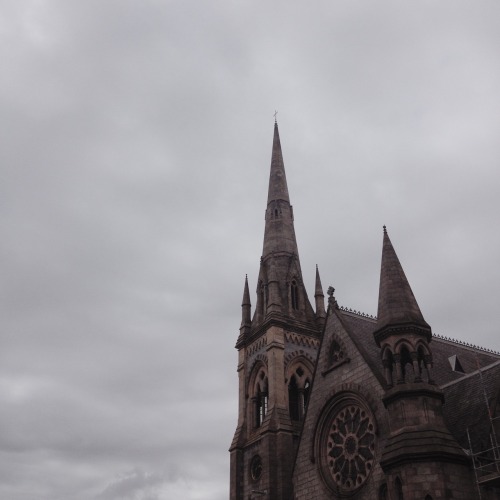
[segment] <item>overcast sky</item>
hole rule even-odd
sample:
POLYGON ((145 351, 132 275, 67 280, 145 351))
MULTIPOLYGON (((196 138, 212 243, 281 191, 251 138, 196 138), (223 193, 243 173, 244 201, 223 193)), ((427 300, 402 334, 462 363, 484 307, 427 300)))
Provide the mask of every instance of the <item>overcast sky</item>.
POLYGON ((338 1, 138 0, 0 0, 0 198, 1 258, 0 429, 0 499, 13 500, 216 500, 228 498, 230 444, 237 420, 237 353, 234 347, 240 323, 244 276, 248 272, 253 304, 262 242, 275 109, 278 120, 304 278, 312 299, 315 267, 318 263, 324 288, 334 285, 339 304, 376 315, 383 224, 387 229, 424 315, 436 333, 499 350, 498 314, 500 295, 499 169, 500 151, 500 4, 498 0, 338 1))

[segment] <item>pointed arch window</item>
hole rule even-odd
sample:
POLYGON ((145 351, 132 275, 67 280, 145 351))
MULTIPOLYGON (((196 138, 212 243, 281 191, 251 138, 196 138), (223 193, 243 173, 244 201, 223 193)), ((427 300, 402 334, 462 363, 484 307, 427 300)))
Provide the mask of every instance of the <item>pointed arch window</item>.
POLYGON ((289 409, 289 414, 292 421, 299 421, 303 419, 309 398, 310 388, 310 379, 309 375, 303 367, 300 364, 295 370, 293 374, 290 378, 290 381, 288 387, 289 409))
POLYGON ((252 399, 253 403, 254 425, 257 428, 261 426, 268 411, 268 381, 265 369, 263 367, 259 369, 253 384, 253 395, 252 399))
POLYGON ((412 382, 414 377, 412 359, 409 351, 407 347, 403 346, 401 350, 401 365, 402 381, 412 382))
POLYGON ((383 353, 383 358, 382 363, 383 361, 384 372, 387 384, 389 387, 393 387, 393 378, 394 362, 394 357, 392 352, 390 348, 386 348, 383 353))
POLYGON ((299 389, 297 384, 295 374, 291 379, 290 383, 288 387, 289 401, 289 408, 290 418, 296 421, 300 419, 300 406, 299 402, 300 396, 299 389))
POLYGON ((256 417, 257 427, 260 427, 267 413, 268 409, 268 396, 267 391, 261 391, 259 390, 257 394, 257 413, 256 417))
POLYGON ((291 305, 292 309, 296 310, 299 308, 298 291, 298 287, 297 282, 294 278, 291 283, 290 289, 291 293, 291 305))

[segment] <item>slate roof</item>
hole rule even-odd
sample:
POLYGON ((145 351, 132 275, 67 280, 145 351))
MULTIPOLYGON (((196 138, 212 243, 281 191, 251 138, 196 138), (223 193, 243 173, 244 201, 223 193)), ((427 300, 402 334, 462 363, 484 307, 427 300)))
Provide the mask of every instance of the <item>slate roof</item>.
POLYGON ((500 388, 500 360, 479 371, 476 371, 460 380, 451 383, 443 387, 445 395, 445 419, 460 445, 464 448, 469 448, 467 433, 468 427, 474 451, 489 448, 489 421, 487 401, 490 408, 494 410, 500 388))
MULTIPOLYGON (((437 385, 442 388, 445 396, 444 417, 451 432, 463 448, 469 448, 465 429, 470 426, 473 439, 478 443, 487 439, 489 422, 484 395, 485 392, 490 402, 496 402, 500 392, 500 353, 489 352, 463 344, 457 341, 434 336, 429 345, 432 352, 433 362, 432 376, 437 385), (452 355, 457 356, 464 373, 454 371, 448 359, 452 355)), ((339 314, 346 329, 367 363, 383 385, 385 382, 380 354, 380 349, 376 344, 373 334, 377 326, 376 320, 343 310, 338 310, 339 314)))

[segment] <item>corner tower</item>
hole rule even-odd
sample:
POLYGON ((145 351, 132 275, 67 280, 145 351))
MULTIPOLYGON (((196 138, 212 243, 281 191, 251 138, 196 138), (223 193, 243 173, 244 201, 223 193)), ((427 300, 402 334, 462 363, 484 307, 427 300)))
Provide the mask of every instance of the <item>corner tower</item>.
MULTIPOLYGON (((468 467, 468 459, 446 426, 443 416, 444 393, 433 381, 432 371, 431 328, 424 319, 384 225, 384 233, 379 294, 377 326, 374 333, 375 341, 380 348, 386 383, 386 389, 383 401, 388 413, 390 431, 383 450, 380 462, 389 484, 394 484, 398 497, 413 500, 422 499, 427 492, 432 491, 434 498, 474 498, 473 480, 468 467)), ((429 495, 424 498, 433 498, 429 495)))
POLYGON ((303 281, 294 227, 293 209, 290 201, 278 128, 275 121, 263 247, 257 283, 257 297, 255 310, 252 318, 248 282, 245 278, 242 306, 242 321, 236 347, 238 351, 239 400, 238 424, 231 446, 230 499, 243 500, 261 494, 272 500, 288 500, 293 497, 291 476, 294 458, 308 397, 325 312, 319 274, 316 279, 316 313, 311 307, 303 281))

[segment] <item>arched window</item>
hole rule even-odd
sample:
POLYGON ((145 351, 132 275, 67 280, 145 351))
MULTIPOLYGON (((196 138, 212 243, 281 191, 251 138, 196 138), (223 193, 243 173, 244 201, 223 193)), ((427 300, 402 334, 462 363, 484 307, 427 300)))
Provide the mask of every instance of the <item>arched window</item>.
POLYGON ((291 379, 290 383, 288 387, 289 401, 289 408, 290 418, 293 420, 300 420, 300 396, 299 389, 297 384, 295 374, 291 379))
POLYGON ((383 360, 384 372, 388 386, 392 387, 394 383, 393 376, 394 362, 394 358, 391 350, 388 347, 383 354, 383 360))
POLYGON ((294 366, 288 373, 289 380, 288 389, 289 414, 292 421, 300 421, 304 416, 306 408, 308 403, 310 391, 310 370, 306 368, 301 364, 294 364, 294 366))
POLYGON ((420 378, 422 375, 422 373, 425 367, 425 353, 424 349, 422 345, 420 345, 417 351, 417 359, 420 378))
POLYGON ((432 495, 426 495, 425 500, 433 500, 431 496, 432 495))
POLYGON ((253 383, 253 397, 252 397, 254 412, 254 427, 260 427, 268 411, 268 381, 265 368, 262 366, 258 371, 253 383))
POLYGON ((403 346, 401 350, 401 365, 402 379, 408 382, 413 381, 413 366, 411 356, 407 347, 403 346))
POLYGON ((298 291, 297 281, 296 280, 292 280, 290 289, 291 293, 291 305, 292 309, 296 310, 299 308, 298 291))
POLYGON ((257 394, 257 427, 261 426, 268 409, 268 396, 267 391, 261 391, 259 390, 257 394))
POLYGON ((379 491, 379 500, 388 500, 388 491, 387 484, 385 483, 381 485, 379 491))
POLYGON ((396 500, 404 500, 403 493, 402 483, 399 477, 397 477, 395 481, 395 486, 396 500))

